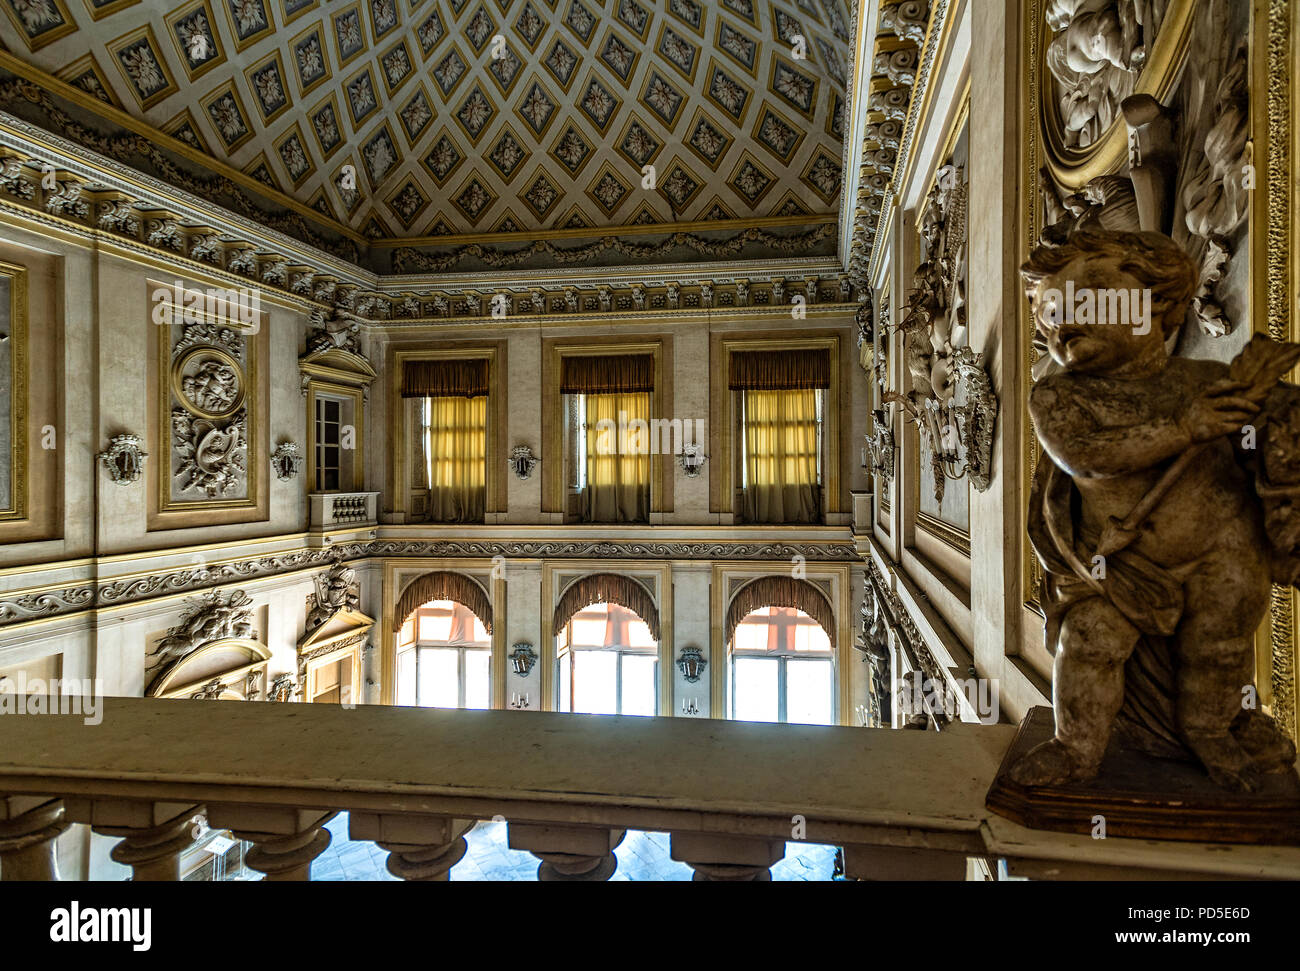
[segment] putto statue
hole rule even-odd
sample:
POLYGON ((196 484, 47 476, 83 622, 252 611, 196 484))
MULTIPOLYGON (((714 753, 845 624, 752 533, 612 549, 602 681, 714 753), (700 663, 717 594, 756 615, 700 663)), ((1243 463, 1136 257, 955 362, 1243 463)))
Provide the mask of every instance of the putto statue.
POLYGON ((1045 574, 1043 596, 1048 647, 1054 650, 1055 737, 1029 751, 1010 771, 1014 782, 1039 786, 1091 780, 1096 775, 1114 728, 1127 746, 1158 757, 1198 760, 1221 788, 1251 792, 1265 787, 1267 773, 1291 771, 1296 747, 1257 706, 1253 681, 1254 635, 1267 611, 1271 582, 1295 585, 1300 578, 1300 389, 1279 380, 1300 360, 1300 344, 1279 344, 1257 335, 1232 364, 1169 356, 1166 342, 1184 323, 1197 286, 1198 268, 1177 244, 1162 234, 1081 230, 1059 245, 1038 247, 1022 270, 1036 325, 1060 371, 1035 383, 1028 405, 1044 451, 1030 496, 1029 533, 1045 574))

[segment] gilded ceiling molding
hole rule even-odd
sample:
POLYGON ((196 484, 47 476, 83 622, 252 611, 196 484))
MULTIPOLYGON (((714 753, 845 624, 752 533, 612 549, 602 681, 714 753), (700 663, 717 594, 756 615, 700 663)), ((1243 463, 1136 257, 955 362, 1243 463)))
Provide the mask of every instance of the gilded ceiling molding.
POLYGON ((856 196, 853 207, 853 229, 846 263, 851 280, 864 285, 874 260, 874 242, 882 230, 886 209, 885 200, 893 193, 894 173, 904 170, 917 124, 918 105, 924 102, 949 7, 949 0, 895 0, 881 4, 875 36, 868 94, 868 120, 861 132, 861 163, 856 174, 856 196))
POLYGON ((597 242, 575 247, 560 247, 545 239, 539 239, 521 249, 504 250, 475 243, 458 248, 450 253, 437 255, 425 253, 412 247, 401 247, 393 255, 393 270, 398 273, 420 272, 441 273, 470 258, 478 259, 494 268, 519 266, 540 254, 550 256, 563 265, 577 265, 610 252, 635 260, 654 260, 684 247, 716 260, 737 256, 748 245, 763 245, 778 253, 791 254, 805 253, 836 232, 833 225, 824 223, 807 232, 791 236, 785 236, 750 227, 725 240, 710 240, 693 233, 677 232, 661 243, 633 243, 609 234, 597 242))

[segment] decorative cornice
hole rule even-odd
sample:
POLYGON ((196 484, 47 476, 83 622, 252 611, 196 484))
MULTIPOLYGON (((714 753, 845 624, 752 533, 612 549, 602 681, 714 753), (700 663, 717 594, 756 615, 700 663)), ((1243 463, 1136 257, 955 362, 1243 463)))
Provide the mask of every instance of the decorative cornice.
POLYGON ((860 149, 861 162, 856 172, 846 171, 846 204, 850 185, 856 189, 852 213, 853 229, 846 263, 851 282, 864 287, 875 268, 875 241, 882 232, 895 188, 895 175, 905 169, 918 126, 920 106, 924 104, 936 61, 936 55, 950 8, 950 0, 883 0, 876 29, 870 82, 866 89, 867 119, 859 133, 856 124, 849 127, 849 136, 862 139, 853 146, 860 149))
POLYGON ((0 596, 0 627, 85 611, 113 607, 215 588, 233 583, 286 575, 331 565, 340 559, 347 562, 379 558, 503 558, 713 560, 789 561, 795 557, 818 562, 855 562, 861 559, 853 543, 639 542, 583 541, 477 541, 371 540, 319 548, 306 548, 212 566, 201 566, 98 583, 90 582, 61 589, 0 596))
POLYGON ((562 266, 586 263, 594 258, 613 253, 631 260, 650 260, 671 256, 684 249, 715 259, 738 256, 747 245, 761 245, 777 253, 792 255, 806 254, 822 241, 835 235, 835 227, 827 222, 796 235, 777 234, 757 227, 746 228, 724 240, 711 240, 695 233, 673 232, 663 241, 656 243, 636 243, 609 234, 594 242, 571 247, 561 247, 547 239, 539 239, 521 248, 509 250, 475 243, 462 246, 449 253, 433 254, 408 246, 395 249, 393 256, 393 270, 398 273, 420 272, 435 273, 445 272, 470 259, 475 259, 492 268, 517 267, 540 255, 549 256, 562 266))

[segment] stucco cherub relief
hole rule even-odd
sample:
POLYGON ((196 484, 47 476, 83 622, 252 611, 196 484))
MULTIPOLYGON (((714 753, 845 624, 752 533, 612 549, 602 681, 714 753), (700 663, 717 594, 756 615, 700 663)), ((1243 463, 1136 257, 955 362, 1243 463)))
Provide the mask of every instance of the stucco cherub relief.
POLYGON ((1044 17, 1053 34, 1046 51, 1047 67, 1057 83, 1059 113, 1067 147, 1083 149, 1096 142, 1118 116, 1120 103, 1133 93, 1136 79, 1164 16, 1167 0, 1047 0, 1044 17))
POLYGON ((1254 636, 1268 608, 1271 582, 1294 584, 1300 579, 1300 389, 1279 380, 1300 360, 1300 344, 1278 344, 1258 335, 1232 364, 1169 356, 1166 340, 1182 325, 1198 286, 1198 267, 1180 246, 1163 234, 1082 230, 1057 247, 1039 246, 1022 270, 1038 330, 1060 371, 1035 383, 1028 403, 1043 450, 1030 499, 1029 534, 1043 568, 1047 642, 1054 653, 1055 737, 1032 750, 1012 768, 1012 778, 1026 786, 1085 781, 1095 776, 1114 729, 1125 745, 1157 756, 1199 761, 1216 784, 1230 790, 1258 791, 1268 773, 1290 771, 1296 748, 1258 707, 1253 679, 1254 636), (1104 291, 1150 293, 1150 301, 1131 301, 1123 317, 1104 324, 1071 314, 1061 295, 1104 291))

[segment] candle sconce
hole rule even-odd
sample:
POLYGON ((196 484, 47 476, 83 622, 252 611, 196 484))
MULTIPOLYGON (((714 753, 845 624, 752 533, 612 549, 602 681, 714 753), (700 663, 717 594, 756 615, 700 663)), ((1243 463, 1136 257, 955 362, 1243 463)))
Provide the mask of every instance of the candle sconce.
POLYGON ((512 693, 509 703, 510 708, 516 710, 524 710, 530 708, 530 696, 527 692, 522 694, 516 693, 512 693))
POLYGON ((520 642, 515 645, 510 657, 515 673, 521 677, 527 677, 537 660, 538 656, 532 645, 526 642, 520 642))
POLYGON ((697 698, 690 698, 688 699, 683 699, 681 709, 684 716, 697 715, 701 712, 697 698))
POLYGON ((703 656, 702 650, 698 647, 690 646, 683 648, 676 662, 686 681, 690 683, 696 683, 700 680, 708 662, 703 656))

